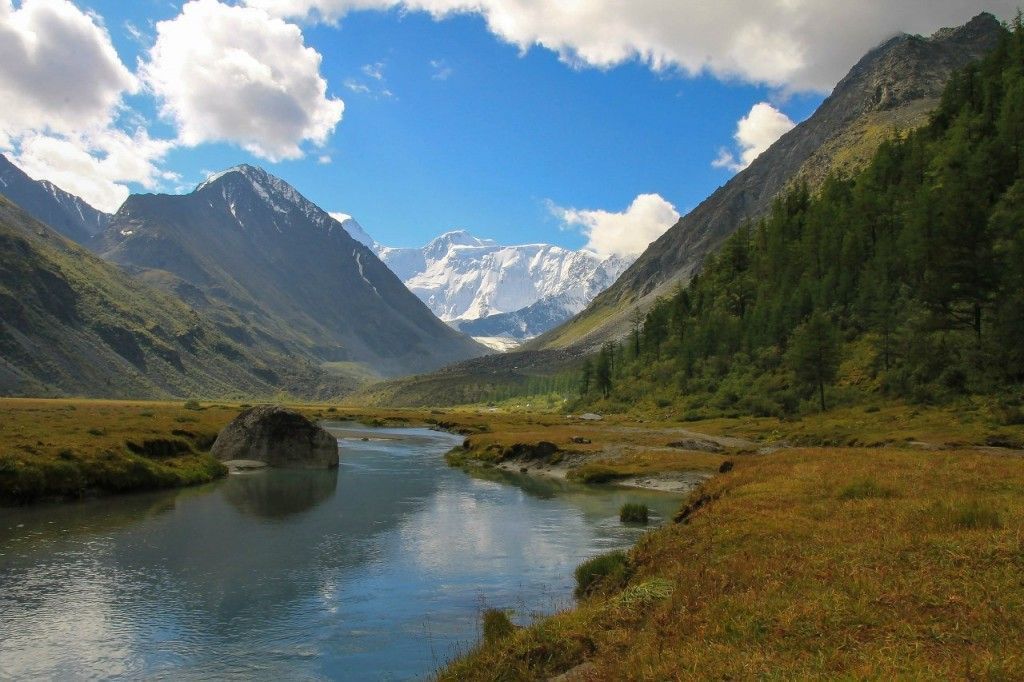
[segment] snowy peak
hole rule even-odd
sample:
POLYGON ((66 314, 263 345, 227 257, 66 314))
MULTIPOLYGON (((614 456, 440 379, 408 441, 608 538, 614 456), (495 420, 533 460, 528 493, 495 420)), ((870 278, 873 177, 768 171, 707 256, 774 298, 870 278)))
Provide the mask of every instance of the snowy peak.
POLYGON ((477 238, 465 230, 456 230, 444 233, 427 244, 422 250, 425 257, 429 260, 436 260, 442 258, 454 247, 490 247, 497 246, 496 241, 477 238))
POLYGON ((344 229, 351 237, 376 253, 382 248, 363 228, 357 221, 347 214, 332 211, 329 215, 341 224, 344 229))
POLYGON ((395 248, 381 246, 346 214, 332 214, 354 238, 375 250, 379 258, 441 319, 458 328, 471 328, 474 336, 504 337, 518 341, 543 333, 581 310, 599 293, 612 284, 631 262, 619 257, 604 257, 589 251, 577 251, 550 244, 499 245, 495 240, 479 238, 464 230, 446 232, 420 248, 395 248), (470 321, 481 324, 466 325, 470 321))
MULTIPOLYGON (((222 203, 242 229, 252 222, 254 215, 266 213, 266 209, 270 208, 270 215, 276 215, 281 221, 274 219, 274 224, 279 232, 284 224, 303 224, 302 217, 319 229, 334 233, 337 220, 304 196, 288 183, 261 168, 247 164, 241 164, 212 175, 196 187, 192 194, 205 197, 210 205, 222 203)), ((340 234, 349 234, 345 229, 336 231, 340 234)))

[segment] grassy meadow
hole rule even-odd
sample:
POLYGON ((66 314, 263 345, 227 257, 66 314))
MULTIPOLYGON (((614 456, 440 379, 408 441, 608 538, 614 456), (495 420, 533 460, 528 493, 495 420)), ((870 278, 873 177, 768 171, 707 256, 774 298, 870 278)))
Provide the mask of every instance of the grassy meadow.
POLYGON ((968 450, 932 451, 886 448, 799 448, 737 460, 734 470, 710 480, 693 498, 685 520, 650 533, 621 561, 613 557, 586 572, 587 589, 578 606, 479 647, 441 672, 443 680, 537 680, 575 669, 574 679, 864 679, 1020 679, 1024 674, 1024 465, 1019 455, 968 450))

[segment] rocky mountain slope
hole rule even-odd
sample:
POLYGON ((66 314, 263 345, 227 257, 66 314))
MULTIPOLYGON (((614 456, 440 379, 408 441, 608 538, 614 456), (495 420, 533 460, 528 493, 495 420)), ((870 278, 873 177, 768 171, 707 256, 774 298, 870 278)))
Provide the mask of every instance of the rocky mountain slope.
POLYGON ((351 238, 341 224, 283 181, 256 167, 241 165, 209 178, 188 195, 134 195, 126 201, 99 239, 98 249, 103 256, 177 295, 215 319, 223 331, 239 343, 252 348, 268 348, 342 368, 351 363, 384 375, 423 371, 485 353, 485 348, 439 321, 368 248, 351 238))
POLYGON ((745 220, 765 214, 776 195, 800 178, 814 186, 833 170, 853 170, 863 165, 884 138, 895 130, 913 129, 926 122, 952 72, 994 49, 1004 29, 991 14, 981 14, 962 27, 942 30, 929 38, 900 34, 871 51, 858 62, 811 117, 793 129, 652 244, 626 272, 579 316, 531 343, 530 348, 581 346, 591 349, 602 341, 626 334, 629 316, 635 308, 646 309, 657 297, 671 292, 677 284, 688 281, 700 267, 701 261, 745 220))
POLYGON ((313 398, 340 395, 353 387, 328 379, 322 384, 319 368, 278 354, 253 351, 226 337, 215 325, 176 298, 137 281, 36 220, 0 196, 0 394, 7 395, 162 398, 194 396, 215 397, 271 396, 282 390, 313 398))
POLYGON ((32 179, 0 153, 0 193, 37 220, 44 223, 66 237, 80 244, 88 244, 94 236, 103 231, 109 223, 111 216, 94 208, 82 199, 61 189, 49 181, 32 179))
POLYGON ((341 222, 351 236, 375 251, 381 259, 440 319, 475 337, 499 337, 515 341, 529 339, 558 325, 579 312, 625 270, 629 262, 617 257, 604 257, 589 251, 576 251, 549 244, 501 245, 492 240, 478 238, 465 231, 451 231, 436 238, 421 248, 395 248, 382 246, 373 240, 357 222, 349 218, 341 222))

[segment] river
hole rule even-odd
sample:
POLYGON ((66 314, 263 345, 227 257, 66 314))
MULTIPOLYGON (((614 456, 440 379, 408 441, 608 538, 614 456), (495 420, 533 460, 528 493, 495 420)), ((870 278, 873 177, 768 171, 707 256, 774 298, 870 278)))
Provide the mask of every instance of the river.
POLYGON ((620 524, 616 511, 627 500, 648 503, 658 524, 679 508, 679 496, 645 491, 575 485, 494 471, 476 476, 445 466, 442 455, 462 438, 425 429, 374 429, 337 423, 327 425, 341 440, 341 465, 337 472, 278 470, 238 474, 205 487, 0 511, 0 679, 50 678, 191 679, 314 679, 377 680, 423 679, 479 638, 479 614, 484 607, 511 608, 518 623, 572 604, 573 568, 587 557, 632 544, 646 528, 620 524))

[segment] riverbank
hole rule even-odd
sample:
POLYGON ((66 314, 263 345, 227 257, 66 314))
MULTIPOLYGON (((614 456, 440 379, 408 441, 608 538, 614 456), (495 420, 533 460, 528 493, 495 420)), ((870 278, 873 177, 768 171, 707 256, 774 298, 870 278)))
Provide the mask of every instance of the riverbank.
POLYGON ((445 668, 442 680, 545 679, 571 671, 574 680, 714 678, 968 678, 1017 679, 1024 676, 1024 538, 1024 465, 1013 451, 834 448, 797 448, 736 459, 733 470, 714 477, 695 492, 684 521, 650 532, 629 552, 625 571, 613 572, 579 606, 480 647, 445 668))
MULTIPOLYGON (((934 409, 896 404, 862 408, 846 408, 790 421, 768 418, 741 417, 681 423, 663 415, 607 415, 591 421, 572 415, 469 406, 455 409, 366 409, 319 404, 288 405, 319 421, 354 421, 374 426, 426 426, 464 435, 465 446, 448 458, 455 465, 491 466, 589 483, 607 482, 682 493, 726 463, 765 452, 801 446, 862 446, 907 449, 1024 448, 1024 425, 1009 422, 982 402, 966 404, 934 409), (532 452, 541 443, 552 443, 557 451, 538 459, 532 452)), ((43 500, 60 500, 205 483, 225 474, 226 470, 207 453, 219 430, 248 405, 223 403, 0 398, 0 504, 21 504, 43 500)))

